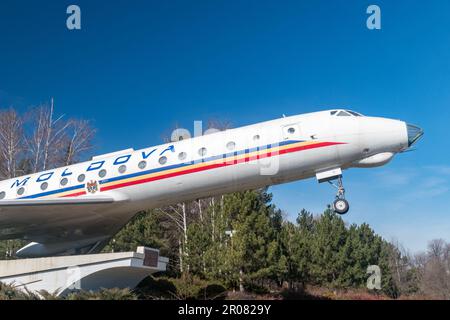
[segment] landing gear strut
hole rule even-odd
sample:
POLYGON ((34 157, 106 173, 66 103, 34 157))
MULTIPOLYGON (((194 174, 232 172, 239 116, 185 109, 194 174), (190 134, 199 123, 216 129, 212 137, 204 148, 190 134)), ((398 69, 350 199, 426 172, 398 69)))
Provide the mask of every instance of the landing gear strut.
POLYGON ((335 212, 341 215, 346 214, 349 210, 349 204, 347 200, 345 200, 345 190, 343 186, 342 180, 342 176, 339 176, 337 180, 337 186, 334 182, 328 181, 330 184, 337 188, 338 192, 337 190, 336 198, 333 203, 332 207, 334 212, 335 212))

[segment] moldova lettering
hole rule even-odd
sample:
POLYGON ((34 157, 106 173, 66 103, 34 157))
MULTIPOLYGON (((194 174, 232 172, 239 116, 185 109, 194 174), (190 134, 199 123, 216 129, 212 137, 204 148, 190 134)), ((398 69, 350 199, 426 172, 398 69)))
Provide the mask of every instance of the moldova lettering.
MULTIPOLYGON (((96 161, 89 164, 85 172, 95 171, 101 169, 105 165, 106 161, 102 160, 103 161, 96 161)), ((126 155, 120 156, 114 160, 113 165, 118 165, 127 163, 131 158, 133 154, 126 155)), ((51 171, 53 172, 48 172, 40 175, 36 180, 38 183, 50 180, 54 175, 55 171, 51 171)), ((28 177, 21 180, 17 179, 11 186, 11 188, 25 186, 32 177, 28 177)), ((141 152, 142 159, 145 160, 147 159, 159 149, 154 148, 153 149, 146 151, 145 150, 141 152)), ((160 156, 169 151, 172 153, 175 152, 175 145, 171 145, 161 151, 160 156)), ((69 176, 73 174, 69 168, 65 168, 63 172, 61 173, 61 177, 65 177, 69 176)))

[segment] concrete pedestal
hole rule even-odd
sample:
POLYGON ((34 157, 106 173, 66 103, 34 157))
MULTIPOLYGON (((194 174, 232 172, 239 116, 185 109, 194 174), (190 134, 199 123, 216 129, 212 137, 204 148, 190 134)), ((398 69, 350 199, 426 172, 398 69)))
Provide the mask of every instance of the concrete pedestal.
POLYGON ((169 259, 159 256, 159 250, 139 246, 136 252, 110 253, 72 256, 66 256, 0 261, 0 282, 11 284, 18 288, 26 288, 34 293, 43 290, 63 296, 73 290, 98 290, 102 288, 133 288, 148 275, 161 271, 165 271, 169 259))

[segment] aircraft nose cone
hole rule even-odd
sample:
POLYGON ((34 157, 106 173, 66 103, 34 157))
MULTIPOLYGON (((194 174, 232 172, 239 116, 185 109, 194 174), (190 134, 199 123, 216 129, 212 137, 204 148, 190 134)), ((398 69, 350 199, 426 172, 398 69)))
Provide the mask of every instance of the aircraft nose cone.
POLYGON ((408 147, 410 147, 418 140, 423 136, 424 132, 420 127, 410 124, 406 124, 407 126, 408 143, 408 147))

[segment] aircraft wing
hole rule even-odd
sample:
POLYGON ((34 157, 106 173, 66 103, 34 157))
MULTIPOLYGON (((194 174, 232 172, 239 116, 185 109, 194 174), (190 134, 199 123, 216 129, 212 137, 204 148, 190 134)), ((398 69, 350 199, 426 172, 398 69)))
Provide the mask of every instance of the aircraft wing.
POLYGON ((121 228, 135 213, 127 204, 129 200, 117 195, 87 196, 47 199, 24 199, 0 201, 0 240, 21 238, 35 242, 44 243, 79 241, 86 239, 100 238, 106 236, 111 236, 121 228))

